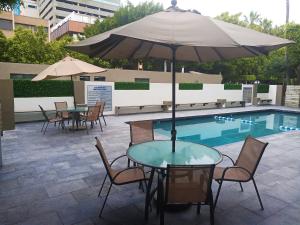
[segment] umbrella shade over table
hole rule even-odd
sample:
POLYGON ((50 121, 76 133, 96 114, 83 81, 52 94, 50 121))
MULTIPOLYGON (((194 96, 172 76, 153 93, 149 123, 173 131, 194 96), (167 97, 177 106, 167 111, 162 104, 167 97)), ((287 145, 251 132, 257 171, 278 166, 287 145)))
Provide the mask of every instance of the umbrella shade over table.
MULTIPOLYGON (((54 64, 51 65, 44 70, 31 80, 34 81, 38 81, 48 79, 55 79, 61 77, 71 77, 81 75, 88 74, 92 74, 104 72, 107 70, 77 59, 68 56, 54 64)), ((73 90, 74 106, 76 107, 75 97, 74 92, 74 88, 73 86, 73 90)))
POLYGON ((73 50, 93 56, 110 59, 137 58, 135 59, 148 58, 154 58, 169 59, 173 61, 172 98, 172 129, 173 151, 175 151, 176 132, 175 127, 175 64, 176 60, 184 61, 207 62, 244 57, 256 56, 266 54, 271 51, 282 47, 293 42, 289 40, 273 36, 204 16, 195 11, 187 11, 179 9, 176 5, 176 1, 172 0, 173 6, 164 11, 147 16, 139 20, 112 30, 92 37, 68 46, 73 50))
POLYGON ((107 70, 96 66, 77 59, 68 56, 54 64, 51 65, 31 80, 34 81, 38 81, 48 79, 57 79, 55 78, 70 76, 70 77, 75 76, 86 74, 90 74, 99 73, 106 71, 107 70))

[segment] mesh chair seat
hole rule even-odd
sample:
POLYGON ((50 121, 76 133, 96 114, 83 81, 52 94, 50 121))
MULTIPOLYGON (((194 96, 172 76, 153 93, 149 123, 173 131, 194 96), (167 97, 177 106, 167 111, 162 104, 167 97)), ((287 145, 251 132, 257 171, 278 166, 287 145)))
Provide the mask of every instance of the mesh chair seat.
POLYGON ((123 172, 121 172, 122 170, 113 170, 111 171, 114 182, 114 183, 119 184, 129 183, 138 181, 146 179, 145 178, 144 173, 142 168, 138 167, 140 168, 133 168, 125 170, 123 170, 123 172), (122 173, 118 173, 120 172, 122 173))
POLYGON ((62 118, 52 118, 50 119, 49 117, 49 122, 52 123, 57 122, 61 122, 62 120, 62 118))
MULTIPOLYGON (((243 169, 239 168, 236 168, 235 167, 227 169, 224 178, 224 180, 231 181, 240 181, 244 182, 249 180, 250 178, 251 180, 251 175, 243 169)), ((222 179, 222 177, 223 173, 226 168, 224 167, 216 167, 214 171, 213 179, 218 180, 222 179)))

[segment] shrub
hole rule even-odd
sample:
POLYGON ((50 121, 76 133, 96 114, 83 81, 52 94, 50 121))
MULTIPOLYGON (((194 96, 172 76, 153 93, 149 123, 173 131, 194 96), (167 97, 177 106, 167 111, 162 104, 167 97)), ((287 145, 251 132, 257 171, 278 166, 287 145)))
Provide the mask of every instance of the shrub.
POLYGON ((241 90, 242 89, 242 85, 240 84, 225 83, 224 86, 224 90, 241 90))
POLYGON ((73 96, 73 82, 71 81, 66 81, 48 80, 35 82, 28 80, 15 80, 13 81, 14 85, 14 97, 56 97, 73 96))
POLYGON ((150 88, 150 87, 149 83, 137 82, 115 82, 114 87, 115 85, 115 90, 149 90, 150 88))
POLYGON ((179 86, 179 90, 202 90, 203 88, 203 84, 201 83, 180 83, 179 86))
POLYGON ((258 84, 257 89, 257 93, 269 93, 269 85, 267 84, 258 84))

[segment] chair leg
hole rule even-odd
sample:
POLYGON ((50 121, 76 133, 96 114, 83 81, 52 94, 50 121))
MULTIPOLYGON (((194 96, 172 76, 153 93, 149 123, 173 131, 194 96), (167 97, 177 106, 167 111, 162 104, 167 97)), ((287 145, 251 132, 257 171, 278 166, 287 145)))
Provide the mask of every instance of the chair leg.
POLYGON ((245 191, 243 189, 242 183, 240 181, 239 183, 241 190, 241 192, 245 191))
POLYGON ((107 126, 107 125, 104 115, 102 115, 103 121, 104 119, 105 126, 107 126))
POLYGON ((109 194, 112 186, 112 184, 111 182, 107 193, 103 203, 102 207, 100 211, 99 216, 101 219, 102 213, 104 208, 109 194))
POLYGON ((210 224, 213 225, 214 225, 214 212, 215 206, 213 202, 213 196, 211 193, 210 202, 210 224))
POLYGON ((219 184, 218 190, 217 193, 214 204, 214 207, 215 209, 218 199, 221 189, 223 182, 223 180, 221 180, 219 184))
POLYGON ((256 183, 253 177, 252 179, 257 195, 261 208, 261 210, 265 210, 264 209, 261 198, 260 197, 257 187, 256 183))
POLYGON ((47 122, 46 127, 45 126, 43 134, 45 135, 47 129, 49 124, 49 122, 47 122))
POLYGON ((197 213, 199 216, 201 208, 201 204, 199 202, 197 205, 197 213))
POLYGON ((106 173, 106 175, 102 183, 101 187, 99 191, 98 197, 99 197, 101 193, 106 180, 108 175, 106 173))
POLYGON ((43 124, 41 131, 42 133, 43 131, 43 130, 46 122, 46 120, 43 124))
POLYGON ((103 131, 101 122, 99 117, 98 119, 101 130, 102 133, 103 131))
POLYGON ((87 121, 84 121, 87 132, 87 134, 89 134, 88 130, 87 121))

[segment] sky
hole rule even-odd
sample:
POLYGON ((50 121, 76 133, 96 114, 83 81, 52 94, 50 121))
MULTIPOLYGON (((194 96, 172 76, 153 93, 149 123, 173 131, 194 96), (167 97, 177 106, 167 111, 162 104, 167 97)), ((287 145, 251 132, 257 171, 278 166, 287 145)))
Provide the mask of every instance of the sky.
MULTIPOLYGON (((244 15, 249 15, 250 11, 254 11, 261 15, 262 18, 266 18, 273 21, 273 25, 281 25, 285 23, 286 9, 285 11, 286 4, 286 0, 177 0, 177 4, 180 8, 185 9, 194 9, 198 10, 201 14, 207 16, 214 17, 222 13, 227 11, 232 14, 238 13, 240 12, 244 15)), ((300 23, 300 0, 290 0, 290 20, 295 22, 300 23)), ((154 0, 154 2, 159 2, 163 4, 164 8, 168 8, 171 4, 171 0, 154 0)), ((146 0, 129 0, 135 5, 146 0)), ((128 0, 121 0, 124 5, 128 0)))

